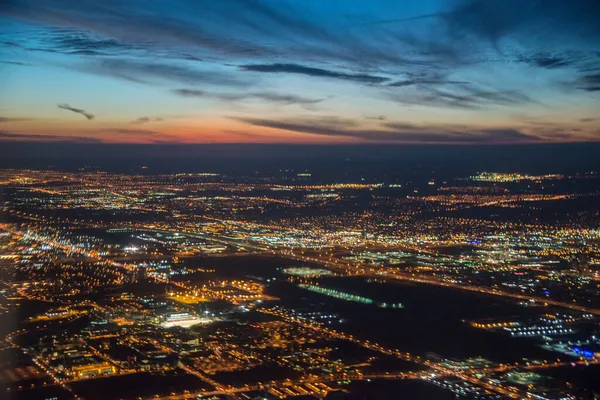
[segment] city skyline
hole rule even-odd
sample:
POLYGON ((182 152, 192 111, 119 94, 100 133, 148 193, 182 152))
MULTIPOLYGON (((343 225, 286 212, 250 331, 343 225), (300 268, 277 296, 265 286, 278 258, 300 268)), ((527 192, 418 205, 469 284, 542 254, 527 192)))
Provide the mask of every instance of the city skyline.
POLYGON ((564 2, 472 1, 372 2, 225 1, 213 2, 146 2, 43 1, 9 1, 0 10, 3 29, 0 51, 1 83, 4 95, 0 101, 0 141, 179 144, 205 143, 361 144, 365 143, 478 144, 589 142, 600 140, 599 98, 600 78, 598 3, 587 1, 564 2))

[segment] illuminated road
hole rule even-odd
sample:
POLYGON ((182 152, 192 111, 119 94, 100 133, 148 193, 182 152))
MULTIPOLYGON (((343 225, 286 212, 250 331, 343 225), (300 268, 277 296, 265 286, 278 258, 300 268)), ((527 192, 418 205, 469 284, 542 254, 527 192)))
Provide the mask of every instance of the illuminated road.
MULTIPOLYGON (((348 275, 374 277, 385 280, 394 281, 405 281, 440 286, 483 294, 535 302, 540 305, 550 305, 579 311, 596 315, 600 315, 600 309, 586 307, 571 303, 539 297, 504 291, 484 286, 475 286, 443 281, 429 276, 418 276, 400 273, 390 273, 384 268, 364 265, 338 260, 333 260, 328 257, 312 257, 301 255, 289 249, 274 249, 267 246, 236 239, 230 239, 216 238, 211 234, 186 232, 182 234, 236 247, 243 247, 263 253, 305 262, 317 263, 336 272, 348 275)), ((74 247, 68 247, 55 242, 51 245, 96 258, 97 254, 90 253, 74 247)), ((151 231, 167 233, 182 233, 177 229, 166 230, 140 224, 137 228, 151 231)), ((23 235, 27 233, 13 231, 5 224, 0 224, 0 229, 23 235)), ((109 261, 114 266, 130 269, 126 264, 109 261)), ((82 226, 107 227, 102 224, 81 223, 82 226)), ((209 220, 222 223, 226 222, 233 223, 236 221, 224 221, 214 218, 202 217, 209 220)), ((19 215, 20 217, 43 221, 39 217, 31 215, 28 217, 24 215, 19 215)), ((419 250, 423 253, 424 249, 411 248, 411 250, 419 250)), ((181 287, 178 283, 170 282, 181 287)), ((167 282, 157 278, 158 281, 167 282)))
POLYGON ((557 301, 545 298, 502 291, 488 287, 476 286, 470 286, 448 282, 438 280, 434 278, 424 277, 417 277, 406 274, 390 274, 384 271, 374 274, 378 277, 386 277, 395 280, 400 280, 413 282, 430 284, 434 285, 475 292, 483 294, 512 298, 529 301, 532 300, 539 304, 556 306, 575 310, 596 315, 600 315, 600 309, 590 308, 585 307, 570 303, 557 301))
MULTIPOLYGON (((382 278, 393 281, 398 280, 430 284, 475 292, 485 294, 525 300, 534 300, 541 303, 563 307, 594 314, 600 315, 600 310, 587 308, 572 304, 546 299, 495 290, 491 288, 475 286, 469 286, 446 282, 427 277, 419 277, 397 273, 391 274, 381 268, 365 267, 339 261, 333 261, 324 257, 310 257, 297 254, 289 250, 275 250, 255 245, 247 245, 239 241, 214 239, 206 235, 197 236, 222 243, 232 244, 269 252, 274 255, 320 264, 335 271, 350 275, 357 275, 382 278)), ((449 368, 400 350, 388 349, 376 343, 366 340, 359 339, 349 334, 329 329, 321 325, 278 312, 263 309, 258 311, 275 315, 289 322, 341 339, 355 343, 365 348, 431 368, 434 376, 453 376, 488 390, 513 398, 519 397, 515 392, 502 386, 491 384, 476 377, 471 372, 467 373, 449 368)), ((77 253, 98 261, 104 262, 109 265, 131 271, 131 266, 101 257, 98 252, 89 251, 59 242, 51 238, 27 232, 16 231, 3 224, 0 228, 19 236, 31 239, 68 252, 77 253)), ((241 388, 233 388, 225 387, 207 376, 182 364, 181 368, 194 375, 216 388, 214 392, 198 392, 203 395, 216 394, 222 394, 235 398, 235 393, 266 388, 264 385, 248 386, 241 388)), ((194 394, 180 394, 161 398, 173 400, 192 398, 194 394)), ((166 281, 156 276, 151 276, 154 280, 165 283, 166 281)), ((539 366, 519 366, 524 369, 535 369, 539 366)), ((189 290, 184 283, 176 283, 179 287, 189 290)), ((505 371, 512 369, 507 366, 498 371, 505 371)), ((319 378, 315 382, 323 382, 323 378, 319 378)), ((554 365, 550 364, 540 368, 546 368, 554 365)), ((369 379, 366 374, 360 376, 369 379)), ((420 379, 428 379, 424 375, 420 379)), ((342 379, 338 376, 335 380, 342 379)))
POLYGON ((218 382, 212 379, 206 375, 194 369, 188 367, 180 361, 178 365, 181 369, 197 377, 203 381, 216 388, 218 393, 226 395, 233 399, 240 399, 236 395, 234 390, 225 387, 218 382))
POLYGON ((285 320, 319 332, 327 334, 337 339, 341 339, 352 342, 368 349, 399 358, 405 361, 411 362, 432 368, 435 372, 434 376, 446 375, 450 375, 469 382, 476 385, 503 395, 514 398, 518 397, 511 391, 498 385, 493 385, 483 381, 473 376, 440 365, 425 359, 419 356, 415 356, 407 352, 402 352, 397 349, 389 349, 368 340, 358 339, 352 335, 336 331, 325 327, 319 324, 285 314, 281 312, 275 312, 271 310, 262 309, 258 311, 283 318, 285 320))
POLYGON ((446 287, 489 295, 511 298, 528 301, 532 300, 541 305, 550 305, 579 311, 596 315, 600 315, 600 309, 591 308, 580 306, 576 304, 538 297, 503 291, 488 287, 467 285, 443 281, 430 277, 396 273, 390 273, 383 268, 370 267, 360 266, 361 269, 357 271, 358 265, 337 261, 333 261, 324 257, 309 257, 296 254, 289 251, 277 251, 277 254, 283 257, 292 258, 296 260, 307 262, 317 263, 334 271, 346 274, 370 277, 376 277, 380 279, 394 281, 406 281, 446 287))
POLYGON ((311 257, 298 254, 291 250, 285 249, 274 249, 264 246, 232 239, 218 239, 206 234, 201 234, 185 233, 187 235, 213 241, 218 243, 249 248, 257 251, 295 260, 319 264, 338 273, 371 277, 376 277, 380 279, 388 279, 391 281, 406 281, 426 284, 446 287, 489 295, 511 298, 521 300, 529 301, 534 300, 537 304, 550 305, 575 310, 596 315, 600 315, 600 309, 586 307, 571 303, 558 301, 545 298, 503 291, 489 287, 468 285, 448 282, 426 276, 416 276, 407 274, 395 273, 391 274, 383 268, 379 268, 372 266, 365 266, 339 260, 333 260, 327 257, 311 257))
POLYGON ((356 381, 359 380, 384 379, 421 379, 420 375, 416 373, 396 372, 398 373, 376 373, 368 374, 354 373, 332 374, 323 376, 304 378, 292 381, 290 380, 266 384, 261 384, 247 385, 243 387, 209 391, 203 391, 165 396, 161 397, 150 397, 147 399, 164 400, 178 400, 193 399, 199 396, 228 395, 259 390, 279 389, 287 387, 293 387, 298 385, 333 382, 337 381, 348 380, 356 381))

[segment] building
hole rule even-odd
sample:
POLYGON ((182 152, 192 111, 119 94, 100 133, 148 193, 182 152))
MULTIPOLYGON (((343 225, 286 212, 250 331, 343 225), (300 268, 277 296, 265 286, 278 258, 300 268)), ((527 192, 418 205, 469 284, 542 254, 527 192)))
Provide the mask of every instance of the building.
POLYGON ((101 375, 110 375, 116 373, 116 368, 108 362, 96 362, 96 363, 81 365, 72 367, 71 371, 73 376, 79 378, 86 378, 93 377, 101 375))

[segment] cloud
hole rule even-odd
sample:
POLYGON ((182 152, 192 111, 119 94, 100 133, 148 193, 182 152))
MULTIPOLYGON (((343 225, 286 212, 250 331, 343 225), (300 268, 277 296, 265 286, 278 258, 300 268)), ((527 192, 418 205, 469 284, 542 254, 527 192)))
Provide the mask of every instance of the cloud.
POLYGON ((205 97, 206 93, 206 92, 201 90, 187 89, 173 89, 172 92, 181 96, 186 97, 205 97))
POLYGON ((441 17, 448 13, 430 13, 428 14, 424 14, 407 17, 401 18, 389 19, 368 21, 364 22, 356 23, 346 26, 348 27, 365 26, 387 24, 394 24, 408 22, 416 21, 441 17))
POLYGON ((247 57, 278 54, 278 50, 257 40, 273 38, 292 40, 309 37, 320 40, 330 39, 327 29, 313 22, 312 18, 295 12, 284 4, 275 6, 258 0, 227 0, 212 2, 203 2, 201 6, 192 1, 181 1, 170 4, 168 8, 159 2, 149 2, 142 7, 137 3, 113 2, 109 5, 102 2, 72 2, 64 0, 49 2, 42 0, 8 1, 0 12, 11 17, 63 28, 67 31, 91 32, 110 41, 103 41, 94 37, 70 38, 53 44, 61 51, 66 48, 102 50, 113 50, 123 43, 148 49, 161 50, 170 49, 196 57, 195 52, 232 57, 247 57))
POLYGON ((313 134, 334 137, 343 137, 368 138, 374 140, 381 140, 386 141, 394 138, 387 132, 374 130, 370 131, 352 130, 347 128, 357 125, 354 121, 348 122, 328 123, 322 120, 315 121, 302 119, 282 120, 274 120, 255 118, 232 118, 238 121, 251 125, 295 132, 313 134))
POLYGON ((99 133, 110 133, 120 135, 133 135, 154 136, 154 135, 169 136, 159 132, 143 129, 137 129, 115 128, 104 128, 93 131, 99 133))
POLYGON ((383 115, 375 115, 373 116, 365 116, 364 118, 368 120, 376 120, 383 121, 387 119, 387 117, 383 115))
POLYGON ((570 48, 574 43, 581 44, 592 44, 600 38, 600 29, 597 23, 597 16, 600 12, 600 3, 586 0, 575 0, 567 4, 561 0, 530 1, 526 2, 518 0, 454 0, 452 10, 439 16, 439 21, 443 22, 446 33, 450 38, 466 40, 480 40, 492 45, 495 49, 499 50, 503 47, 501 41, 509 38, 523 46, 545 45, 551 48, 570 48))
POLYGON ((591 142, 600 140, 600 130, 588 129, 583 129, 566 125, 556 125, 554 126, 542 126, 534 128, 528 131, 534 135, 545 141, 568 141, 591 142))
POLYGON ((90 143, 103 143, 110 142, 110 136, 119 137, 140 137, 145 141, 151 143, 177 143, 181 140, 174 136, 150 130, 140 129, 107 128, 88 130, 84 132, 91 136, 75 136, 48 134, 41 134, 19 133, 6 132, 0 131, 0 141, 20 141, 57 142, 90 143), (99 135, 102 137, 90 137, 99 135))
POLYGON ((442 89, 436 86, 424 85, 419 85, 412 91, 389 91, 384 94, 385 98, 395 102, 410 105, 421 105, 437 107, 446 107, 476 110, 494 106, 510 106, 528 104, 540 104, 536 100, 518 90, 497 90, 493 88, 473 84, 463 83, 446 84, 442 89))
POLYGON ((68 54, 78 55, 99 56, 110 55, 127 54, 140 48, 124 42, 99 36, 94 36, 88 33, 70 29, 62 29, 51 32, 48 45, 50 49, 68 54))
POLYGON ((36 134, 20 133, 16 133, 4 132, 0 131, 0 140, 24 141, 63 142, 93 143, 101 143, 102 141, 98 139, 94 138, 85 137, 79 136, 71 136, 36 134))
POLYGON ((139 118, 135 120, 130 122, 132 124, 144 124, 150 122, 158 122, 163 121, 163 118, 154 116, 142 116, 144 117, 139 117, 139 118))
POLYGON ((152 130, 144 129, 119 128, 114 127, 112 128, 104 128, 91 131, 89 132, 93 134, 101 134, 104 139, 115 139, 118 141, 129 140, 133 142, 140 141, 147 143, 163 144, 172 143, 178 143, 182 142, 181 138, 170 134, 152 130))
POLYGON ((240 66, 241 70, 265 73, 281 73, 298 74, 316 77, 330 78, 347 80, 373 84, 385 82, 389 78, 364 74, 359 74, 339 72, 318 68, 304 66, 296 64, 286 64, 276 63, 274 64, 260 64, 244 65, 240 66))
POLYGON ((585 58, 581 56, 562 54, 561 55, 546 53, 542 53, 538 54, 535 54, 528 57, 524 55, 520 60, 533 66, 542 68, 553 69, 567 67, 574 65, 578 63, 585 58))
POLYGON ((260 92, 256 93, 242 94, 238 99, 254 98, 270 102, 284 104, 302 104, 307 105, 319 103, 323 101, 323 99, 317 99, 307 98, 295 95, 289 94, 282 94, 266 92, 260 92))
POLYGON ((390 122, 382 125, 386 127, 395 130, 398 132, 410 133, 416 139, 421 135, 424 137, 438 138, 441 142, 445 136, 451 138, 451 141, 463 141, 475 143, 484 142, 507 142, 536 141, 540 139, 538 137, 525 133, 517 129, 511 128, 480 128, 458 125, 434 125, 424 126, 405 123, 390 122))
POLYGON ((184 97, 189 97, 212 98, 225 101, 238 101, 255 99, 262 100, 267 102, 285 105, 297 104, 309 106, 322 102, 325 99, 316 99, 308 98, 291 94, 284 94, 269 92, 228 93, 217 93, 191 89, 176 89, 171 92, 184 97))
POLYGON ((240 130, 221 130, 221 133, 234 135, 239 137, 248 138, 265 139, 265 136, 261 135, 262 134, 256 133, 248 132, 240 130))
POLYGON ((138 54, 143 54, 147 49, 142 46, 133 45, 97 34, 90 31, 83 31, 69 28, 65 29, 55 27, 45 30, 35 30, 28 33, 27 37, 16 41, 10 42, 0 42, 1 45, 17 48, 29 52, 43 52, 67 55, 100 56, 112 56, 138 54))
POLYGON ((591 92, 595 92, 600 91, 600 73, 596 73, 598 74, 593 74, 583 75, 579 77, 576 83, 577 87, 585 91, 591 92))
POLYGON ((89 113, 82 109, 74 108, 70 106, 67 104, 58 104, 57 106, 62 109, 71 111, 80 114, 84 116, 89 120, 91 120, 95 118, 95 116, 89 113))
POLYGON ((205 85, 228 86, 238 87, 239 86, 248 86, 251 82, 247 79, 242 79, 238 76, 230 73, 213 70, 201 70, 192 65, 186 64, 174 64, 154 61, 138 60, 131 60, 122 58, 93 60, 87 62, 82 66, 74 68, 80 69, 86 72, 113 77, 139 83, 160 83, 165 81, 176 82, 195 85, 201 84, 205 85))
POLYGON ((298 132, 334 136, 347 136, 346 129, 357 126, 357 122, 353 120, 349 120, 333 117, 324 117, 316 119, 305 119, 301 118, 280 120, 263 119, 259 118, 237 117, 232 117, 231 119, 251 125, 298 132))
POLYGON ((334 12, 327 6, 320 7, 294 2, 247 0, 226 0, 202 2, 202 7, 192 1, 177 1, 167 8, 159 2, 148 2, 141 8, 138 3, 81 1, 12 0, 0 12, 11 17, 62 28, 46 39, 48 49, 77 54, 118 54, 143 50, 149 52, 163 51, 203 60, 260 59, 265 66, 278 60, 307 60, 324 65, 334 62, 357 72, 361 66, 392 68, 411 66, 418 68, 447 68, 449 63, 458 64, 472 63, 474 58, 484 57, 485 45, 499 50, 502 39, 509 38, 526 48, 536 47, 542 38, 572 49, 575 39, 591 44, 598 43, 600 30, 597 26, 598 2, 587 0, 574 0, 566 3, 562 0, 530 1, 524 4, 521 0, 447 0, 439 9, 419 15, 407 15, 389 19, 390 14, 403 13, 403 8, 390 3, 374 1, 372 6, 354 11, 359 16, 374 14, 373 18, 353 23, 349 12, 334 12))
POLYGON ((584 123, 596 121, 598 119, 594 118, 583 118, 578 121, 582 122, 586 122, 584 123))
POLYGON ((597 17, 600 13, 600 2, 585 0, 575 0, 566 4, 563 0, 530 1, 512 0, 447 0, 440 11, 398 18, 386 18, 363 21, 354 25, 361 34, 368 35, 375 30, 381 32, 381 40, 387 37, 395 39, 405 53, 411 55, 410 59, 425 62, 414 66, 443 70, 453 67, 460 67, 491 63, 521 61, 536 67, 547 69, 569 67, 584 61, 597 50, 597 44, 600 40, 600 30, 597 17), (525 53, 517 53, 516 48, 525 53))
POLYGON ((415 79, 410 79, 401 81, 397 81, 389 84, 386 86, 393 87, 400 87, 422 85, 436 85, 459 84, 467 84, 470 82, 462 81, 457 81, 438 79, 433 79, 417 78, 415 79))
POLYGON ((333 137, 342 137, 358 139, 368 142, 424 143, 460 143, 465 144, 534 142, 539 141, 539 138, 512 128, 471 128, 459 126, 422 126, 405 123, 390 122, 382 125, 383 129, 361 129, 357 122, 352 120, 331 120, 298 118, 277 120, 256 118, 236 117, 231 119, 251 125, 294 132, 333 137))
MULTIPOLYGON (((535 1, 509 0, 450 0, 423 5, 421 15, 409 15, 409 9, 393 1, 372 1, 351 6, 332 7, 328 2, 266 1, 259 0, 175 1, 166 5, 159 1, 137 2, 55 0, 10 0, 0 9, 0 14, 17 23, 1 43, 17 55, 31 49, 48 53, 35 55, 70 69, 132 82, 167 87, 188 87, 173 92, 181 96, 209 98, 226 101, 255 100, 277 105, 298 104, 306 108, 325 100, 314 94, 278 93, 283 89, 271 85, 273 81, 288 76, 305 77, 307 90, 313 90, 315 79, 360 86, 369 85, 368 92, 361 100, 367 103, 373 98, 383 98, 405 105, 421 105, 443 109, 477 110, 484 115, 489 109, 538 104, 537 93, 544 93, 549 102, 568 91, 589 99, 600 86, 593 78, 600 63, 598 55, 600 2, 589 0, 553 0, 535 1), (232 92, 241 87, 248 93, 215 93, 217 89, 232 92)), ((336 94, 351 93, 342 88, 336 94)))
POLYGON ((0 123, 19 122, 25 121, 29 121, 32 119, 30 118, 20 118, 4 117, 0 117, 0 123))
POLYGON ((3 64, 21 66, 32 66, 32 64, 26 63, 24 62, 14 61, 0 60, 0 63, 3 64))

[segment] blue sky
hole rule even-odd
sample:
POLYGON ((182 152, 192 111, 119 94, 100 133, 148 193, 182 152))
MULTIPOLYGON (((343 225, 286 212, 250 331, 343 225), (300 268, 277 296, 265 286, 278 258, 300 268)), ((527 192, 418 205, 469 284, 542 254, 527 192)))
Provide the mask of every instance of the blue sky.
POLYGON ((596 141, 600 139, 600 2, 587 0, 557 0, 341 1, 293 0, 96 1, 8 0, 0 7, 0 86, 0 140, 149 143, 441 143, 458 144, 596 141))

